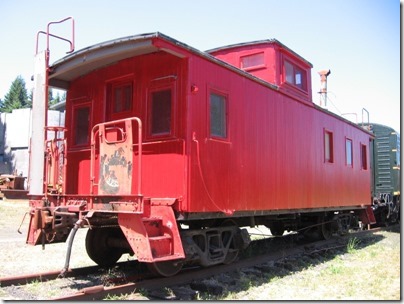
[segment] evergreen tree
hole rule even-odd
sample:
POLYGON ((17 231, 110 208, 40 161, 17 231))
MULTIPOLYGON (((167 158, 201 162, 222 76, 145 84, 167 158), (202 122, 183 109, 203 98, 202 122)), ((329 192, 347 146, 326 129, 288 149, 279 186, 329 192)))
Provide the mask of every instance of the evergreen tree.
POLYGON ((48 88, 48 104, 49 106, 53 104, 53 98, 54 100, 53 95, 53 90, 50 88, 48 88))
POLYGON ((32 108, 33 93, 33 89, 31 89, 28 97, 27 107, 32 108))
POLYGON ((6 112, 10 113, 14 109, 24 108, 29 107, 29 100, 25 82, 22 76, 18 76, 11 85, 9 92, 5 95, 4 100, 0 106, 0 112, 6 112))
MULTIPOLYGON (((26 84, 24 80, 21 76, 18 76, 13 82, 8 92, 5 96, 4 100, 0 100, 0 112, 5 112, 9 113, 13 111, 11 110, 22 108, 32 108, 33 96, 33 89, 30 90, 29 95, 26 88, 26 84)), ((49 88, 48 95, 48 100, 49 106, 53 105, 61 101, 66 99, 66 92, 61 97, 58 91, 54 99, 53 89, 49 88)))
POLYGON ((59 92, 57 92, 56 97, 51 100, 49 105, 52 106, 50 105, 54 105, 60 102, 61 101, 59 92))
MULTIPOLYGON (((53 91, 50 87, 49 89, 48 96, 48 100, 49 106, 55 104, 60 101, 60 97, 58 92, 56 98, 53 97, 53 91)), ((32 88, 28 97, 27 107, 32 108, 33 94, 33 90, 32 88)))

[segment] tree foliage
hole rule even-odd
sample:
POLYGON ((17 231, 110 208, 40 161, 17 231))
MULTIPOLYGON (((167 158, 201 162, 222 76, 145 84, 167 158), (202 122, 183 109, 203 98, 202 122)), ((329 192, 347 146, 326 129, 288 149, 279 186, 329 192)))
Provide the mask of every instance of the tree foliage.
MULTIPOLYGON (((33 90, 30 90, 29 95, 26 88, 26 84, 24 80, 21 76, 17 76, 17 77, 13 82, 7 94, 5 95, 4 100, 0 99, 0 112, 5 112, 10 113, 13 109, 28 108, 32 108, 33 94, 33 90)), ((66 99, 66 93, 63 93, 61 97, 58 91, 55 98, 53 92, 53 91, 50 87, 49 89, 48 96, 48 100, 49 106, 59 103, 61 101, 66 99)))
POLYGON ((0 105, 0 112, 6 112, 10 113, 13 109, 26 108, 30 106, 29 98, 28 93, 26 88, 26 84, 24 80, 21 76, 17 76, 17 77, 12 83, 9 92, 5 96, 3 100, 0 105))

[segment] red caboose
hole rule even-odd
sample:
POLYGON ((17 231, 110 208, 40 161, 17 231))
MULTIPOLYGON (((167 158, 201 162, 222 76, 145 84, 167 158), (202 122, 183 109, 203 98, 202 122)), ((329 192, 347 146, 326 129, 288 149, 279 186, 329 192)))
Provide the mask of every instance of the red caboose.
POLYGON ((49 85, 67 90, 65 129, 57 129, 63 138, 45 140, 45 177, 32 173, 29 181, 43 180, 43 187, 30 192, 32 209, 28 243, 34 244, 63 242, 80 227, 89 227, 86 244, 89 256, 100 265, 112 265, 125 251, 134 254, 140 262, 145 262, 162 275, 174 275, 185 261, 198 263, 205 266, 231 262, 249 242, 247 232, 238 227, 262 224, 270 227, 274 235, 281 235, 286 230, 315 230, 326 236, 342 227, 346 229, 358 218, 366 224, 372 221, 370 191, 369 144, 371 134, 357 126, 313 104, 311 97, 311 64, 275 39, 243 44, 202 52, 158 32, 118 39, 95 45, 73 53, 52 65, 49 70, 49 85))

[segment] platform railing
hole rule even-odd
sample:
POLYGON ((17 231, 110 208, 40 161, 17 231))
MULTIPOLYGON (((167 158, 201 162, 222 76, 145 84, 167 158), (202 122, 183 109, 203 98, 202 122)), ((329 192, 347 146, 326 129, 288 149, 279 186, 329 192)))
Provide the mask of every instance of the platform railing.
POLYGON ((56 126, 50 126, 45 128, 46 132, 53 132, 52 138, 45 141, 45 168, 44 189, 45 195, 50 194, 65 194, 66 169, 67 163, 66 159, 65 154, 67 150, 67 146, 65 136, 58 136, 62 133, 65 134, 67 128, 56 126))

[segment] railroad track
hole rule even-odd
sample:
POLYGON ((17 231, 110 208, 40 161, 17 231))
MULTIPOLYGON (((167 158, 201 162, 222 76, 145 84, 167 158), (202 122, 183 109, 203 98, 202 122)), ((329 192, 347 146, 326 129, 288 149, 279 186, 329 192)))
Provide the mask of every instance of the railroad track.
MULTIPOLYGON (((262 247, 259 243, 270 242, 275 245, 276 249, 268 253, 243 258, 238 261, 228 265, 221 265, 209 268, 185 268, 173 278, 157 278, 150 275, 136 275, 129 277, 111 279, 108 285, 102 284, 95 285, 83 288, 71 294, 52 298, 52 300, 78 300, 82 301, 93 300, 101 300, 113 295, 130 294, 137 290, 153 290, 176 286, 186 285, 193 281, 202 280, 209 277, 246 268, 303 254, 311 254, 323 251, 333 250, 346 247, 349 239, 355 236, 359 237, 376 232, 381 230, 380 228, 351 233, 345 236, 330 238, 332 239, 316 242, 298 242, 295 235, 290 235, 279 238, 274 238, 267 240, 259 240, 251 246, 262 247)), ((28 284, 32 282, 42 282, 54 280, 60 277, 60 271, 48 272, 14 277, 0 278, 0 287, 14 286, 28 284)), ((75 278, 97 272, 100 268, 97 266, 93 266, 75 269, 69 269, 64 275, 65 278, 75 278)), ((126 267, 133 267, 133 260, 132 262, 120 263, 126 267)))
MULTIPOLYGON (((6 287, 14 285, 20 285, 29 284, 33 282, 40 281, 45 281, 54 280, 61 277, 61 271, 48 271, 50 272, 45 272, 25 275, 5 277, 6 278, 0 278, 0 287, 6 287)), ((89 273, 97 271, 99 268, 99 266, 89 266, 91 267, 86 267, 74 269, 70 269, 62 276, 67 278, 69 277, 73 277, 81 275, 85 275, 89 273)))

